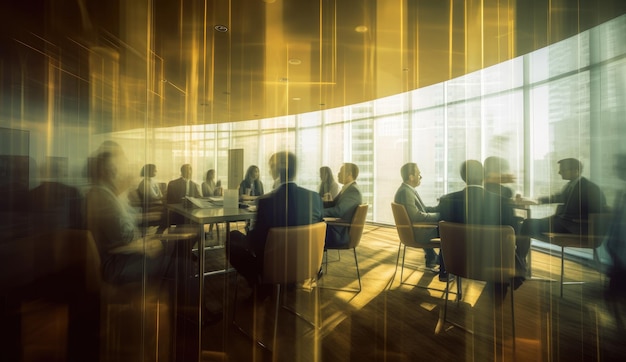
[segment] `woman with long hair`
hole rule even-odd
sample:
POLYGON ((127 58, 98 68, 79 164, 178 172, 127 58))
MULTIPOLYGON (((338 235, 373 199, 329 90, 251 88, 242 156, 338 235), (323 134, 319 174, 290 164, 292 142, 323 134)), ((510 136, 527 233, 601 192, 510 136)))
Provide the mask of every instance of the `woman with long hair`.
POLYGON ((339 192, 339 188, 338 184, 334 179, 334 177, 330 168, 326 166, 322 166, 319 171, 321 182, 319 188, 319 194, 324 201, 332 201, 336 197, 339 192))
POLYGON ((264 194, 263 185, 260 179, 260 173, 259 168, 255 165, 251 165, 247 170, 245 177, 240 184, 239 189, 239 195, 256 196, 260 196, 264 194))
POLYGON ((201 184, 202 192, 202 197, 222 196, 222 192, 221 181, 215 181, 215 172, 214 168, 207 171, 205 181, 201 184))
POLYGON ((153 179, 156 175, 157 171, 156 165, 152 164, 146 164, 141 168, 140 176, 144 178, 139 184, 137 190, 141 198, 148 204, 162 203, 163 195, 158 183, 153 179))

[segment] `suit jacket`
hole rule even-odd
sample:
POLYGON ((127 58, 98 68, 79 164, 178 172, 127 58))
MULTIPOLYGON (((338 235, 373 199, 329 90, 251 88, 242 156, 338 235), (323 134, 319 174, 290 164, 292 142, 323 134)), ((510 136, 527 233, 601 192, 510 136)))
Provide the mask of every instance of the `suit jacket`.
POLYGON ((292 182, 282 184, 273 191, 257 199, 257 215, 254 228, 249 232, 247 237, 255 253, 261 262, 268 232, 270 228, 275 227, 306 225, 316 223, 322 221, 323 204, 320 196, 316 193, 298 186, 292 182))
POLYGON ((490 192, 479 186, 468 186, 463 190, 442 196, 438 207, 440 214, 440 220, 460 223, 484 225, 509 225, 517 229, 517 226, 510 200, 490 192))
POLYGON ((547 197, 539 198, 539 202, 558 203, 562 203, 555 212, 555 216, 565 222, 574 222, 578 220, 587 220, 590 213, 601 213, 607 210, 606 200, 605 196, 598 186, 584 177, 580 177, 569 182, 562 192, 547 197))
MULTIPOLYGON (((425 222, 437 222, 439 219, 439 215, 436 207, 429 207, 425 206, 416 190, 406 183, 402 183, 398 189, 394 197, 394 202, 404 205, 405 208, 412 223, 425 222)), ((414 237, 416 242, 421 243, 425 243, 438 236, 437 229, 428 230, 414 229, 414 237)))
MULTIPOLYGON (((170 204, 180 203, 186 192, 186 182, 181 176, 180 178, 173 180, 168 183, 167 192, 167 203, 170 204)), ((199 186, 194 182, 190 180, 190 196, 195 197, 202 197, 199 186)))
MULTIPOLYGON (((362 195, 355 182, 353 183, 337 195, 337 197, 332 201, 324 202, 324 208, 323 217, 337 217, 347 222, 351 222, 353 216, 356 209, 362 202, 362 195)), ((334 225, 330 225, 327 227, 326 238, 326 244, 336 246, 341 245, 345 245, 349 243, 349 227, 346 227, 334 225)))

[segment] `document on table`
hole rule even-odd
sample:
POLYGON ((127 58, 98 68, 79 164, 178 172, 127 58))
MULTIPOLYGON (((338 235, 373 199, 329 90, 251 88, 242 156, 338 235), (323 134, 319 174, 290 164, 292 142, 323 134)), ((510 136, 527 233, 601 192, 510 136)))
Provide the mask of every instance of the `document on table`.
POLYGON ((211 208, 217 206, 222 206, 221 202, 219 205, 215 203, 209 199, 205 199, 193 197, 186 196, 185 198, 190 202, 196 207, 201 208, 211 208))

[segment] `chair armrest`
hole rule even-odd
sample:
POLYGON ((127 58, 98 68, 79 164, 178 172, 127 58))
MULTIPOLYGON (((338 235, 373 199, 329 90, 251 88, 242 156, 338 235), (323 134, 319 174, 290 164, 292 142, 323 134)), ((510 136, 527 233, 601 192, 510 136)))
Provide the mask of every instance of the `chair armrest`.
POLYGON ((415 229, 434 229, 438 228, 438 223, 423 222, 419 222, 417 223, 413 223, 412 226, 415 229))
POLYGON ((145 254, 149 257, 153 257, 157 255, 162 252, 163 246, 161 242, 157 239, 152 238, 148 238, 145 242, 145 246, 141 239, 138 239, 126 245, 125 245, 108 250, 110 254, 145 254))
POLYGON ((350 223, 346 221, 339 218, 324 218, 325 223, 330 226, 335 226, 350 227, 351 225, 350 223))

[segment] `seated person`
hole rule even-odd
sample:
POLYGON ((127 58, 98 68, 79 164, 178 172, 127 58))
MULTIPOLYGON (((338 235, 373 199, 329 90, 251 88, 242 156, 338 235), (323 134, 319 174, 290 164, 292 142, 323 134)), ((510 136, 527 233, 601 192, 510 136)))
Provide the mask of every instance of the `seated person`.
MULTIPOLYGON (((427 222, 431 222, 435 223, 440 219, 436 207, 428 207, 424 205, 416 189, 421 183, 422 175, 416 163, 407 163, 401 167, 401 174, 403 182, 398 189, 393 201, 404 206, 412 223, 427 222)), ((425 231, 414 229, 414 235, 416 243, 427 243, 433 238, 438 237, 437 229, 433 228, 425 231)), ((426 264, 427 268, 434 268, 437 264, 437 253, 431 248, 425 248, 426 264)))
POLYGON ((240 197, 245 195, 246 196, 260 196, 264 194, 263 184, 260 180, 260 173, 259 168, 255 165, 251 165, 247 170, 245 177, 241 182, 239 188, 239 193, 240 197))
POLYGON ((149 205, 154 204, 161 204, 163 200, 163 195, 159 185, 154 178, 156 176, 157 170, 156 165, 152 164, 145 164, 141 170, 140 175, 143 179, 138 186, 137 190, 141 198, 145 202, 149 205))
MULTIPOLYGON (((467 185, 465 189, 442 196, 438 208, 441 220, 458 223, 484 225, 510 225, 515 229, 516 223, 511 203, 499 195, 486 191, 482 186, 484 174, 482 164, 475 160, 466 160, 461 167, 461 176, 467 185)), ((516 243, 516 276, 514 288, 517 289, 525 279, 526 269, 525 259, 530 246, 518 239, 516 243)), ((447 273, 445 269, 445 254, 440 260, 441 264, 439 277, 442 281, 447 279, 447 273)))
POLYGON ((582 165, 579 160, 572 158, 559 160, 559 173, 563 179, 568 181, 562 191, 551 196, 538 198, 538 203, 560 203, 554 215, 541 219, 526 219, 522 225, 521 234, 530 237, 542 237, 545 232, 587 234, 587 222, 590 213, 601 213, 607 210, 606 198, 598 186, 581 175, 582 165))
MULTIPOLYGON (((337 197, 330 201, 324 202, 324 207, 323 216, 338 218, 350 223, 357 208, 362 202, 362 196, 360 191, 357 186, 356 181, 359 171, 358 166, 352 163, 344 163, 341 168, 338 174, 338 180, 343 186, 337 197)), ((350 240, 349 231, 349 227, 334 225, 328 225, 326 233, 326 247, 342 247, 348 245, 350 240)))
POLYGON ((107 143, 106 147, 100 149, 95 157, 91 159, 90 178, 93 184, 86 196, 86 214, 87 228, 91 231, 97 246, 101 260, 102 276, 104 281, 114 284, 123 284, 133 282, 141 282, 145 276, 149 279, 163 277, 169 260, 162 251, 162 243, 158 240, 151 240, 145 247, 136 226, 136 218, 132 215, 130 207, 119 196, 130 187, 132 181, 124 153, 118 145, 107 143))
POLYGON ((306 225, 322 221, 322 201, 318 194, 298 186, 293 180, 296 174, 296 158, 294 154, 289 152, 280 152, 271 157, 270 169, 274 178, 280 178, 281 183, 277 189, 257 199, 257 216, 254 228, 246 235, 237 230, 230 233, 230 242, 227 246, 227 254, 231 264, 247 281, 251 287, 259 285, 263 269, 264 251, 267 235, 270 228, 275 227, 306 225))
MULTIPOLYGON (((192 174, 192 167, 188 164, 183 164, 180 169, 181 177, 169 182, 167 188, 167 204, 173 204, 182 203, 184 196, 195 197, 202 197, 198 184, 197 184, 191 180, 192 174)), ((170 224, 184 224, 185 220, 183 216, 177 213, 170 212, 170 224)))
POLYGON ((511 199, 513 196, 513 190, 503 184, 512 183, 515 181, 514 175, 510 173, 509 164, 505 159, 496 156, 486 157, 484 164, 484 173, 485 171, 484 188, 488 191, 497 194, 507 199, 511 199))
POLYGON ((322 166, 319 170, 320 179, 321 181, 318 192, 324 201, 331 201, 338 195, 339 191, 338 183, 335 181, 330 168, 326 166, 322 166))
POLYGON ((223 190, 221 185, 221 181, 215 181, 215 169, 211 169, 207 171, 205 181, 201 184, 202 190, 202 196, 204 197, 223 196, 223 190))

